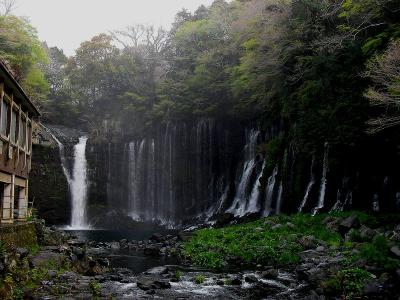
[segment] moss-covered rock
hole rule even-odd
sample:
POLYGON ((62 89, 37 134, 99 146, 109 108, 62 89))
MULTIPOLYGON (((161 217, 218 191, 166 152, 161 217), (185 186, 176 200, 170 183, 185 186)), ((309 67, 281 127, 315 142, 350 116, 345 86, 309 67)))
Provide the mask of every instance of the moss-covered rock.
POLYGON ((29 222, 27 223, 20 223, 5 225, 4 224, 0 226, 0 240, 2 244, 7 249, 13 249, 19 247, 29 247, 37 245, 37 238, 35 226, 33 222, 29 222))

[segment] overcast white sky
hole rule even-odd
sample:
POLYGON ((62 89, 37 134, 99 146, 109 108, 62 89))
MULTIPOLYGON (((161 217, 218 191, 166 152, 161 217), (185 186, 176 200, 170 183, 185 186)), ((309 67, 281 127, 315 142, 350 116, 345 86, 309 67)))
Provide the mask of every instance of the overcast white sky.
POLYGON ((57 46, 63 49, 67 55, 72 55, 81 42, 89 39, 99 33, 106 32, 116 29, 122 29, 129 25, 140 23, 141 24, 151 24, 168 28, 173 21, 176 13, 183 8, 193 11, 202 4, 209 6, 214 0, 17 0, 17 8, 15 12, 17 15, 29 17, 33 26, 37 28, 40 39, 47 42, 49 46, 57 46))

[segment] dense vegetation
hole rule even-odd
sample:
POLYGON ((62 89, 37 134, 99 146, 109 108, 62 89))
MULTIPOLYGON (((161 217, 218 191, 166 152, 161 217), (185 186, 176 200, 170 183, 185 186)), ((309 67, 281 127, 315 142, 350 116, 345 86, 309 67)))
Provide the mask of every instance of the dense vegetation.
POLYGON ((199 118, 233 118, 248 121, 253 119, 266 126, 275 123, 283 124, 292 140, 305 149, 323 145, 327 140, 330 144, 354 146, 364 138, 368 120, 373 131, 397 124, 399 41, 400 30, 399 17, 399 2, 395 0, 369 1, 353 0, 340 1, 330 0, 319 1, 261 0, 237 0, 229 2, 217 0, 209 7, 200 6, 193 14, 184 10, 178 13, 170 32, 150 26, 135 25, 122 30, 96 36, 82 44, 73 57, 67 58, 61 50, 40 45, 34 30, 26 20, 9 15, 1 16, 0 55, 8 60, 17 71, 25 87, 44 105, 43 111, 49 120, 75 125, 77 120, 94 133, 118 129, 123 123, 125 134, 141 135, 146 128, 163 121, 199 118), (377 107, 368 105, 368 99, 381 105, 377 107))
POLYGON ((359 247, 360 251, 356 254, 348 252, 349 256, 346 263, 353 263, 360 259, 366 259, 365 263, 377 263, 381 266, 396 267, 399 263, 388 257, 389 249, 385 237, 377 235, 374 240, 360 236, 359 230, 355 229, 349 233, 347 241, 343 240, 337 229, 338 226, 328 226, 332 221, 339 220, 355 214, 365 226, 376 227, 380 225, 394 225, 399 217, 376 217, 362 213, 347 212, 338 214, 321 214, 314 217, 307 215, 300 214, 292 216, 278 216, 253 222, 216 229, 207 229, 199 230, 191 240, 185 244, 184 253, 197 265, 221 270, 231 265, 254 266, 258 264, 265 265, 273 265, 283 267, 294 265, 299 263, 301 251, 306 250, 311 238, 316 240, 310 242, 316 245, 318 244, 336 249, 342 247, 353 249, 353 242, 360 243, 359 247))
MULTIPOLYGON (((296 272, 300 272, 298 266, 307 261, 307 255, 311 255, 311 260, 318 260, 318 255, 326 256, 336 260, 334 269, 330 275, 325 274, 319 283, 328 295, 343 295, 344 300, 362 294, 365 283, 374 278, 395 274, 400 265, 399 257, 393 254, 391 249, 399 245, 397 234, 393 230, 400 220, 398 215, 386 215, 376 216, 358 212, 348 212, 344 213, 322 214, 314 216, 299 214, 291 216, 276 216, 252 222, 214 229, 204 229, 196 231, 191 239, 183 245, 183 255, 196 265, 214 270, 225 271, 236 268, 243 269, 281 268, 285 270, 292 270, 297 267, 296 272), (347 228, 344 232, 341 224, 348 218, 355 218, 354 228, 347 228)), ((324 266, 329 269, 329 263, 324 266)), ((308 270, 312 268, 306 264, 308 270)))

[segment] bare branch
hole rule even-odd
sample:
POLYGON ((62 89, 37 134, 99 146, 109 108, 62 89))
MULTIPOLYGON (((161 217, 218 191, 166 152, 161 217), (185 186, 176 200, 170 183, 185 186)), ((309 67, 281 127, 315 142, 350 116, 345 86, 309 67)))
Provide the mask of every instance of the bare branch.
POLYGON ((0 0, 0 15, 7 16, 11 14, 15 10, 16 6, 16 0, 0 0))

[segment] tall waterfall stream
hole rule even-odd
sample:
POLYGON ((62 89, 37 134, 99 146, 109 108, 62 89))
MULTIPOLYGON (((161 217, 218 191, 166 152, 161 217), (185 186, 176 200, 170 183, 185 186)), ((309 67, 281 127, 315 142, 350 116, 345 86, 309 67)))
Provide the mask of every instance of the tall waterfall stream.
POLYGON ((86 150, 87 136, 79 137, 79 142, 74 148, 74 157, 73 174, 72 179, 70 185, 72 205, 71 228, 74 229, 85 229, 89 228, 87 221, 86 215, 87 197, 87 171, 86 150))

